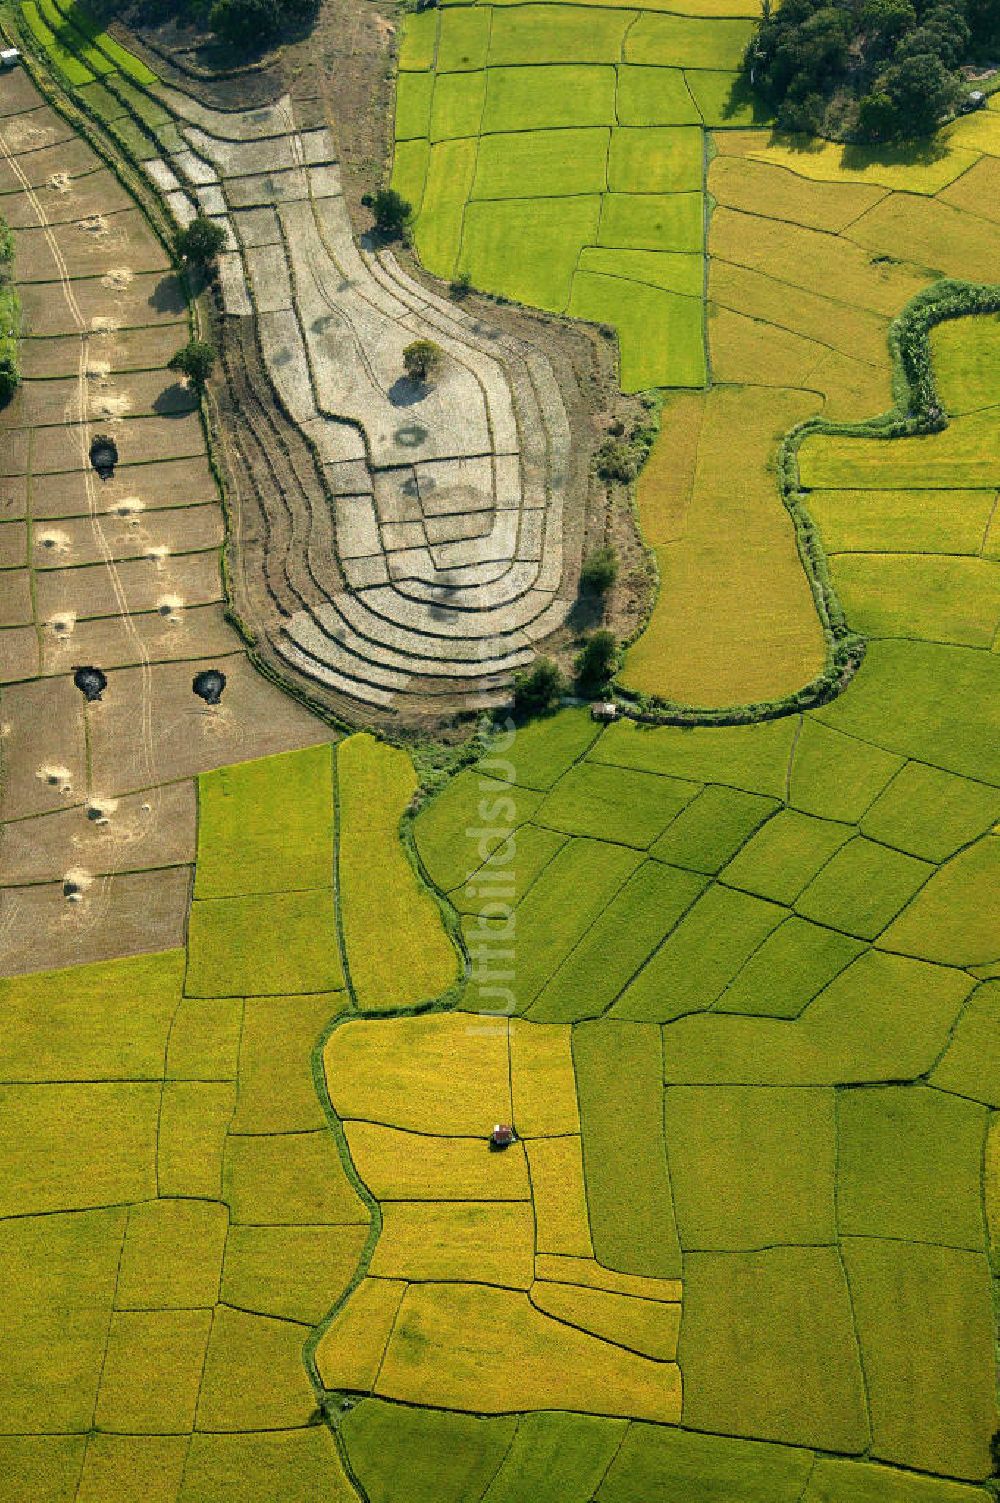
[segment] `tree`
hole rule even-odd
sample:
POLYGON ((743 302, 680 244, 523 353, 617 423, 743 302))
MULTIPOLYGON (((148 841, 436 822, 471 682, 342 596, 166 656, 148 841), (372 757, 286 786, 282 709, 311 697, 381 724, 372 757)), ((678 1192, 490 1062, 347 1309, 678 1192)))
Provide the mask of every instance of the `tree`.
POLYGON ((580 576, 581 589, 586 593, 604 595, 614 583, 618 574, 618 558, 614 548, 609 545, 592 550, 583 561, 580 576))
POLYGON ((189 265, 205 269, 213 264, 226 243, 225 230, 203 213, 199 212, 186 227, 179 230, 175 237, 175 247, 180 258, 189 265))
POLYGON ((381 188, 373 195, 367 194, 363 196, 362 203, 372 211, 376 231, 385 238, 399 238, 404 234, 412 215, 412 205, 395 190, 391 188, 381 188))
POLYGON ((538 657, 529 672, 516 673, 513 680, 514 704, 517 710, 527 714, 544 712, 554 707, 565 691, 566 686, 564 677, 556 662, 544 657, 538 657))
POLYGON ((581 687, 588 692, 598 691, 604 688, 617 670, 618 664, 618 643, 613 633, 605 628, 589 634, 575 660, 575 671, 581 687))
POLYGON ((881 79, 881 87, 891 103, 893 118, 892 134, 908 138, 930 135, 946 112, 957 102, 958 87, 955 79, 939 57, 929 53, 906 57, 890 66, 881 79))
POLYGON ((413 382, 427 383, 439 369, 443 359, 443 351, 433 341, 426 339, 419 339, 406 346, 403 352, 403 361, 405 373, 413 382))
POLYGON ((168 368, 187 377, 193 388, 199 392, 203 389, 216 360, 216 351, 212 345, 204 341, 192 339, 174 354, 168 363, 168 368))

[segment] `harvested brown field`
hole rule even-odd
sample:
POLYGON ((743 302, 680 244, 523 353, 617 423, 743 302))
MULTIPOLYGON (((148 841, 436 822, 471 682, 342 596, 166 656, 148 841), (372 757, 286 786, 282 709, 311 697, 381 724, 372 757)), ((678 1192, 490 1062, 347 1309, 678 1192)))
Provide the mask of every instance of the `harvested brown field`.
MULTIPOLYGON (((101 484, 97 494, 99 515, 129 516, 157 509, 218 504, 215 482, 205 456, 163 461, 152 465, 143 463, 118 465, 112 478, 101 484)), ((36 476, 32 479, 32 511, 36 520, 89 515, 89 505, 85 471, 72 470, 66 472, 36 476)))
POLYGON ((62 882, 0 889, 0 961, 4 974, 13 975, 37 970, 40 957, 53 968, 131 954, 152 953, 182 945, 191 878, 190 867, 182 866, 149 872, 128 872, 96 879, 77 908, 68 907, 62 882))

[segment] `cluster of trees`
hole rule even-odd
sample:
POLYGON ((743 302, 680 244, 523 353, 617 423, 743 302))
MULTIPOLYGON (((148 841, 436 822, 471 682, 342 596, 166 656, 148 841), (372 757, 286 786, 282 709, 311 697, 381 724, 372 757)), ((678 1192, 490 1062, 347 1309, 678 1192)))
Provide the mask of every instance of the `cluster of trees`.
POLYGON ((927 135, 966 98, 970 88, 958 71, 965 62, 1000 57, 1000 9, 995 0, 786 0, 774 10, 765 0, 764 16, 744 58, 747 77, 772 108, 780 128, 869 141, 911 140, 927 135))
MULTIPOLYGON (((619 643, 613 632, 603 627, 585 634, 573 664, 575 687, 584 695, 604 693, 620 665, 619 643)), ((514 675, 514 701, 516 710, 525 715, 542 713, 555 707, 570 687, 570 682, 556 662, 546 657, 538 657, 529 670, 514 675)), ((583 595, 604 596, 609 592, 618 576, 618 558, 613 546, 607 545, 595 549, 583 560, 579 585, 583 595)))
POLYGON ((300 37, 315 22, 321 0, 92 0, 92 9, 103 19, 116 15, 136 26, 157 25, 174 18, 211 30, 220 39, 230 44, 242 53, 254 53, 281 41, 300 37))
POLYGON ((257 49, 303 33, 316 20, 320 0, 214 0, 208 16, 210 28, 223 40, 242 50, 257 49))

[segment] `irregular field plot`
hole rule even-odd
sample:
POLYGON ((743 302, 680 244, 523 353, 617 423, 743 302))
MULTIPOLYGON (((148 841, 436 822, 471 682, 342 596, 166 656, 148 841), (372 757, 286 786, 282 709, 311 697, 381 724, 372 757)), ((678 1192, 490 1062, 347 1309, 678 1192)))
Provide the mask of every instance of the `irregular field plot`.
POLYGON ((697 900, 614 1004, 612 1016, 633 1021, 664 1022, 690 1012, 709 1007, 744 963, 788 914, 787 908, 734 889, 713 885, 697 900))
POLYGON ((884 553, 839 555, 831 560, 834 581, 848 617, 859 630, 874 637, 920 638, 962 646, 988 648, 992 645, 1000 616, 1000 567, 984 559, 884 553))
POLYGON ((852 685, 852 692, 816 713, 821 722, 904 757, 910 756, 950 772, 1000 785, 1000 660, 996 656, 954 646, 895 640, 871 642, 863 665, 852 685), (961 704, 963 715, 957 722, 948 706, 961 704))
POLYGON ((518 829, 533 815, 542 799, 542 794, 487 776, 485 768, 463 770, 422 808, 414 823, 414 840, 419 857, 432 881, 445 892, 457 887, 494 854, 502 855, 504 843, 504 828, 518 829))
POLYGON ((680 1250, 674 1225, 663 1126, 660 1037, 657 1028, 596 1021, 574 1029, 573 1047, 583 1140, 585 1175, 595 1254, 599 1262, 623 1272, 665 1278, 681 1276, 680 1250), (623 1122, 617 1084, 627 1078, 630 1082, 630 1112, 623 1122))
POLYGON ((342 1435, 352 1468, 361 1479, 373 1503, 391 1503, 407 1494, 418 1503, 459 1503, 469 1497, 479 1497, 501 1465, 514 1436, 517 1421, 512 1418, 486 1418, 437 1410, 420 1410, 367 1398, 346 1416, 342 1435))
POLYGON ((417 783, 407 754, 359 735, 342 744, 338 751, 339 852, 340 900, 348 963, 355 992, 361 1007, 386 1008, 431 998, 446 990, 455 977, 456 959, 431 896, 420 886, 399 841, 399 822, 417 783))
POLYGON ((836 1236, 834 1209, 836 1144, 833 1091, 748 1087, 672 1087, 666 1091, 666 1137, 679 1236, 684 1249, 723 1250, 749 1249, 775 1244, 830 1244, 836 1236))
POLYGON ((668 1083, 814 1085, 912 1079, 929 1069, 940 1053, 973 985, 972 978, 954 971, 868 950, 841 971, 794 1022, 764 1017, 744 1017, 714 1013, 677 1019, 667 1027, 664 1037, 665 1077, 668 1083))
POLYGON ((690 800, 699 790, 698 785, 645 773, 609 768, 598 763, 582 762, 568 772, 535 812, 535 821, 569 834, 583 835, 640 847, 649 846, 664 827, 690 800))
POLYGON ((908 762, 865 814, 861 827, 863 833, 873 839, 929 861, 940 862, 982 834, 1000 818, 1000 790, 969 779, 964 779, 917 762, 908 762))
MULTIPOLYGON (((657 550, 661 589, 649 626, 627 654, 621 681, 630 688, 697 705, 740 703, 773 697, 805 683, 823 667, 823 642, 812 596, 799 559, 792 525, 778 495, 772 468, 777 445, 787 428, 813 411, 814 401, 807 393, 717 387, 707 396, 690 494, 679 537, 657 550), (737 475, 732 468, 733 443, 740 445, 741 463, 737 475)), ((656 444, 669 452, 672 443, 668 417, 656 444)))
POLYGON ((625 1413, 672 1423, 680 1417, 680 1380, 675 1364, 656 1362, 551 1319, 531 1305, 526 1294, 476 1285, 430 1284, 408 1287, 375 1386, 379 1395, 414 1402, 429 1402, 435 1407, 458 1408, 474 1398, 481 1413, 503 1413, 510 1408, 509 1375, 518 1371, 518 1407, 527 1409, 564 1408, 586 1413, 625 1413))
POLYGON ((185 991, 194 996, 257 995, 331 991, 344 985, 337 943, 332 890, 328 888, 302 892, 297 891, 195 901, 189 919, 189 954, 185 991), (281 934, 281 944, 275 943, 275 933, 281 934))
POLYGON ((708 785, 671 823, 651 849, 653 857, 677 866, 707 873, 717 872, 778 806, 777 801, 716 785, 708 785))
POLYGON ((647 861, 637 870, 546 984, 528 1013, 531 1018, 548 1022, 570 1022, 599 1015, 612 1003, 644 961, 697 898, 705 884, 700 875, 647 861))
POLYGON ((971 966, 988 964, 997 959, 1000 912, 1000 837, 989 834, 964 849, 930 876, 925 890, 919 893, 882 938, 886 948, 896 949, 946 964, 971 966))
MULTIPOLYGON (((830 554, 859 553, 975 554, 980 551, 993 511, 995 496, 994 490, 924 490, 817 489, 810 492, 807 506, 830 554)), ((910 603, 918 609, 919 598, 910 603)))
POLYGON ((874 1456, 897 1464, 977 1480, 986 1476, 989 1464, 987 1443, 996 1421, 988 1264, 982 1255, 948 1248, 864 1238, 845 1241, 844 1254, 871 1401, 874 1456), (927 1352, 934 1352, 934 1362, 927 1363, 927 1352))
POLYGON ((849 1452, 859 1452, 867 1442, 864 1390, 847 1285, 836 1250, 831 1247, 777 1247, 757 1252, 693 1253, 685 1257, 684 1318, 679 1356, 685 1381, 684 1422, 692 1427, 849 1452))
MULTIPOLYGON (((660 381, 664 350, 668 354, 672 386, 702 386, 705 378, 702 308, 697 298, 628 281, 626 263, 621 275, 601 276, 581 266, 574 277, 567 313, 617 328, 621 355, 620 383, 623 391, 632 392, 656 385, 660 381)), ((643 240, 647 245, 656 239, 655 235, 643 240)), ((614 238, 626 238, 616 232, 614 238)))
POLYGON ((638 1497, 653 1503, 690 1503, 693 1497, 720 1503, 736 1494, 746 1503, 798 1503, 812 1464, 810 1453, 788 1447, 633 1423, 596 1495, 599 1503, 633 1503, 638 1497))
MULTIPOLYGON (((466 209, 459 267, 468 271, 474 283, 485 290, 505 294, 527 304, 554 309, 564 309, 568 304, 581 243, 596 240, 601 201, 592 185, 594 178, 582 175, 582 196, 545 199, 512 198, 501 202, 471 202, 466 209)), ((440 271, 424 254, 429 270, 440 271)))
MULTIPOLYGON (((539 130, 575 126, 612 125, 615 120, 616 73, 613 67, 554 65, 540 67, 522 66, 507 68, 491 67, 486 74, 485 105, 468 134, 539 130)), ((483 75, 460 75, 478 81, 483 75)))
POLYGON ((842 1234, 881 1237, 982 1250, 985 1236, 979 1179, 987 1122, 985 1107, 921 1087, 885 1087, 840 1093, 838 1100, 838 1219, 842 1234))
POLYGON ((333 846, 333 805, 331 753, 323 745, 205 774, 199 780, 199 836, 195 896, 199 898, 229 897, 249 892, 279 892, 294 888, 320 888, 332 884, 333 846))

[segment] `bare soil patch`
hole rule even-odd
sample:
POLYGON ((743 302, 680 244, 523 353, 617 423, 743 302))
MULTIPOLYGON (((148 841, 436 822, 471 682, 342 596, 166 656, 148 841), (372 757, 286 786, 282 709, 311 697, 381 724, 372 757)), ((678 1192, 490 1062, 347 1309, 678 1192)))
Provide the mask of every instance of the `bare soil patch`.
POLYGON ((99 794, 68 809, 9 823, 0 829, 0 869, 3 887, 61 880, 66 871, 68 858, 94 876, 194 863, 196 840, 196 796, 193 782, 187 781, 150 789, 119 800, 103 800, 99 794))
POLYGON ((4 690, 0 721, 4 774, 0 792, 0 812, 5 820, 65 807, 73 797, 85 796, 85 758, 82 699, 69 677, 14 685, 4 690), (67 772, 65 777, 55 775, 60 770, 67 772))
MULTIPOLYGON (((0 161, 0 191, 5 195, 23 191, 22 174, 32 188, 43 188, 50 184, 53 174, 63 174, 71 178, 89 175, 102 166, 101 160, 86 141, 76 135, 56 145, 46 147, 17 155, 17 173, 6 160, 0 161)), ((0 121, 0 135, 4 134, 5 126, 0 121)))
MULTIPOLYGON (((74 293, 82 314, 93 332, 115 332, 124 328, 163 324, 179 324, 186 329, 186 304, 176 275, 152 272, 137 274, 128 285, 114 288, 106 284, 99 275, 74 282, 74 293)), ((78 333, 76 324, 64 298, 54 297, 52 287, 29 282, 22 290, 23 331, 26 336, 65 335, 78 333)))
MULTIPOLYGON (((168 263, 163 247, 153 235, 138 209, 128 208, 118 212, 108 212, 91 221, 79 217, 70 223, 61 223, 46 230, 40 227, 13 229, 18 283, 60 281, 61 273, 50 246, 49 235, 54 239, 70 276, 76 278, 106 275, 113 272, 128 272, 130 276, 165 269, 168 263)), ((113 284, 128 285, 124 277, 118 276, 113 284)))
MULTIPOLYGON (((39 427, 79 421, 82 415, 94 422, 108 418, 149 415, 168 415, 192 411, 196 405, 195 397, 171 372, 160 370, 117 376, 103 373, 103 363, 99 360, 89 367, 85 390, 86 408, 83 414, 80 410, 80 386, 75 376, 60 379, 24 380, 10 404, 0 413, 0 427, 39 427)), ((44 435, 40 434, 35 443, 44 443, 44 435)))
POLYGON ((15 569, 6 572, 3 576, 0 592, 0 626, 15 626, 32 621, 30 578, 27 570, 15 569))
POLYGON ((98 663, 108 674, 115 669, 133 667, 145 661, 156 663, 193 660, 210 655, 220 658, 239 650, 241 644, 235 631, 225 618, 222 604, 214 603, 204 606, 185 607, 171 620, 156 612, 141 614, 126 620, 119 616, 82 620, 76 623, 71 638, 61 638, 50 631, 43 634, 41 672, 46 675, 66 674, 76 662, 98 663))
POLYGON ((168 570, 173 557, 220 548, 223 538, 222 511, 216 503, 199 506, 139 512, 123 515, 103 513, 98 517, 99 537, 93 519, 89 517, 66 519, 57 526, 36 525, 34 532, 33 566, 41 571, 102 562, 106 547, 115 561, 149 558, 162 570, 168 570))
MULTIPOLYGON (((205 451, 204 438, 198 415, 191 413, 168 417, 126 417, 100 425, 113 434, 122 464, 141 459, 150 463, 164 459, 192 456, 205 451)), ((66 425, 36 430, 32 454, 33 474, 46 474, 81 468, 81 438, 77 427, 66 425)))
POLYGON ((27 565, 27 527, 24 521, 5 522, 0 528, 0 568, 7 569, 27 565))
POLYGON ((121 608, 116 585, 122 592, 129 614, 156 610, 165 615, 180 615, 185 606, 211 603, 222 598, 218 556, 213 552, 185 555, 163 562, 142 558, 128 560, 114 567, 114 575, 105 563, 71 568, 49 569, 36 574, 37 609, 41 621, 49 621, 59 614, 72 612, 77 619, 118 614, 121 608), (176 607, 166 604, 176 600, 176 607))
MULTIPOLYGON (((34 190, 47 221, 52 224, 76 222, 92 214, 112 215, 132 209, 132 202, 112 172, 104 167, 80 176, 70 176, 65 186, 55 186, 52 178, 66 172, 62 167, 34 190)), ((24 193, 6 192, 0 199, 0 212, 12 228, 18 229, 34 227, 38 222, 37 210, 24 193)))
MULTIPOLYGON (((154 665, 149 673, 151 726, 148 748, 155 782, 173 781, 214 767, 330 740, 331 732, 303 707, 266 681, 242 655, 154 665), (196 671, 215 667, 226 673, 227 685, 220 707, 212 711, 193 695, 191 681, 196 671)), ((111 677, 107 693, 90 721, 94 783, 117 793, 148 785, 147 750, 136 712, 142 692, 140 669, 125 669, 111 677)))
MULTIPOLYGON (((101 513, 120 513, 125 517, 152 510, 210 503, 218 505, 216 485, 206 457, 202 455, 191 458, 134 464, 120 463, 111 479, 101 484, 98 503, 101 513)), ((84 470, 35 476, 32 481, 32 512, 35 520, 88 515, 89 511, 84 470)))
MULTIPOLYGON (((88 347, 89 367, 106 366, 111 374, 129 371, 161 369, 183 341, 183 336, 171 324, 159 328, 122 329, 103 334, 90 333, 88 347)), ((76 376, 79 367, 80 345, 79 335, 29 339, 22 345, 22 370, 25 379, 76 376)))
POLYGON ((67 141, 75 135, 73 128, 48 105, 42 104, 19 113, 5 117, 0 125, 0 131, 8 151, 15 155, 28 154, 67 141))
POLYGON ((40 658, 38 636, 34 626, 26 625, 0 630, 0 682, 8 683, 35 677, 39 671, 40 658))
POLYGON ((41 964, 50 969, 125 955, 155 952, 182 946, 191 881, 191 868, 177 867, 160 871, 132 873, 94 880, 79 903, 68 904, 61 882, 0 891, 0 972, 10 975, 37 970, 41 964))

